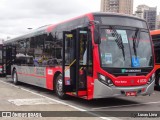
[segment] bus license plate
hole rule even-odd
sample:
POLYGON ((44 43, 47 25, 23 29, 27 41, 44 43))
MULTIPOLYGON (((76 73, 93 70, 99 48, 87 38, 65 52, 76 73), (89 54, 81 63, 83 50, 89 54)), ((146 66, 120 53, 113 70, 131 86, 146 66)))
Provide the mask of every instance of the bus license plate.
POLYGON ((135 91, 131 91, 133 92, 126 92, 126 96, 136 96, 137 94, 137 92, 135 91))

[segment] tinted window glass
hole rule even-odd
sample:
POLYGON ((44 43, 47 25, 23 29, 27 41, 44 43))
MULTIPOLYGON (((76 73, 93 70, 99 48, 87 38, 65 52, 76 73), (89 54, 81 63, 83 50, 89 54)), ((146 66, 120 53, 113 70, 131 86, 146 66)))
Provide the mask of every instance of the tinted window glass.
POLYGON ((152 35, 153 44, 154 44, 155 55, 155 59, 156 63, 160 63, 160 35, 152 35))
POLYGON ((152 35, 152 39, 155 47, 156 47, 160 46, 160 35, 152 35))
POLYGON ((101 40, 100 49, 101 61, 102 67, 116 67, 121 68, 140 67, 152 67, 153 65, 153 59, 151 45, 149 34, 148 32, 143 31, 139 31, 139 34, 135 35, 137 31, 135 30, 119 29, 115 29, 115 31, 111 29, 101 29, 101 40), (119 37, 118 37, 114 34, 118 34, 119 37), (120 43, 122 40, 122 44, 120 43), (136 38, 133 37, 137 36, 136 37, 136 38))

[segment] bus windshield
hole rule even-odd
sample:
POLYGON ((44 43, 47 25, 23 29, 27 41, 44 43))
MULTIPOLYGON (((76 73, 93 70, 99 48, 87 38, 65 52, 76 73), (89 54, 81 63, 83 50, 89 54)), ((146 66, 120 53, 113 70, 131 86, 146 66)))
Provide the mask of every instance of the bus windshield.
POLYGON ((122 28, 124 27, 107 27, 109 28, 104 28, 100 30, 101 34, 101 42, 99 46, 100 52, 101 62, 101 66, 103 67, 122 68, 132 68, 149 67, 153 67, 153 58, 152 51, 151 42, 148 31, 144 29, 132 28, 128 27, 122 28))

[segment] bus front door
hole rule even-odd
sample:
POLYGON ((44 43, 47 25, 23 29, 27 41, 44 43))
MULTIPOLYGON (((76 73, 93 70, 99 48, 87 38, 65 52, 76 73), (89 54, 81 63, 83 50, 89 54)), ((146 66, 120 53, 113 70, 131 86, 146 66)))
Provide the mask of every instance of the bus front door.
POLYGON ((16 47, 9 45, 7 46, 3 46, 3 54, 2 52, 4 66, 6 66, 4 68, 6 75, 11 75, 11 65, 13 64, 16 57, 16 47))
POLYGON ((63 33, 63 76, 63 91, 66 92, 71 92, 76 95, 78 95, 78 91, 83 91, 87 89, 87 57, 88 31, 83 29, 78 29, 74 30, 70 31, 72 32, 68 32, 68 31, 63 33))
POLYGON ((4 45, 0 44, 0 76, 5 76, 4 66, 3 59, 3 46, 4 45))

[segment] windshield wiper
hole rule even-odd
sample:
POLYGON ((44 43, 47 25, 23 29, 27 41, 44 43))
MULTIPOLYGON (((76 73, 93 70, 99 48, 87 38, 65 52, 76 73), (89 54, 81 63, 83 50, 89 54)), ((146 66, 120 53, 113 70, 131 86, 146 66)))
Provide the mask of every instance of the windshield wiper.
POLYGON ((140 29, 138 27, 137 29, 134 36, 132 36, 133 40, 133 48, 135 56, 137 57, 137 52, 136 48, 138 48, 139 40, 139 38, 138 38, 140 35, 140 29))
POLYGON ((122 52, 124 60, 125 60, 125 54, 123 42, 121 37, 122 36, 118 34, 116 30, 116 29, 111 26, 110 25, 110 29, 113 31, 112 36, 117 38, 115 40, 115 41, 117 44, 120 50, 121 48, 122 52))

